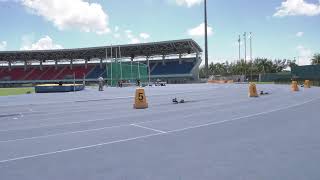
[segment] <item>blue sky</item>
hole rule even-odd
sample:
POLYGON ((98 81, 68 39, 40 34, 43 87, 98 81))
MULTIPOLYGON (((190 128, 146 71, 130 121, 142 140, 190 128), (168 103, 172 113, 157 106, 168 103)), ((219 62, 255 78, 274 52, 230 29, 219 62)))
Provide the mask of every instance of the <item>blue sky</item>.
MULTIPOLYGON (((203 4, 202 0, 85 0, 0 0, 0 50, 41 49, 64 48, 71 48, 156 41, 190 38, 194 38, 203 48, 203 25, 203 4)), ((316 0, 266 0, 262 1, 242 0, 208 0, 208 21, 210 30, 209 43, 209 53, 210 61, 236 60, 238 55, 237 39, 239 34, 245 32, 253 32, 253 57, 282 58, 290 58, 297 57, 300 64, 307 64, 310 57, 313 53, 320 52, 320 2, 316 0)))

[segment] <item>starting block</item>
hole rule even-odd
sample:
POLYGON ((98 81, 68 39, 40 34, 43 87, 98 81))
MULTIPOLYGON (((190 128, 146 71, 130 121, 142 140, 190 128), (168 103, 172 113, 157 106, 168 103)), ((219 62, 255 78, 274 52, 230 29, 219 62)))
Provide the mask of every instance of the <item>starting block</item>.
POLYGON ((137 109, 144 109, 148 108, 148 105, 147 100, 145 94, 145 90, 142 88, 137 88, 136 91, 135 95, 135 99, 134 108, 137 109))
POLYGON ((260 91, 260 95, 269 95, 269 92, 260 91))
POLYGON ((311 80, 305 80, 304 84, 304 88, 311 88, 310 81, 311 80))
POLYGON ((175 99, 172 99, 173 104, 185 103, 185 101, 186 100, 182 99, 179 101, 176 99, 178 98, 173 98, 175 99))
POLYGON ((299 91, 299 89, 297 81, 292 81, 291 89, 294 93, 295 92, 299 91))
POLYGON ((249 97, 258 97, 257 89, 256 88, 256 84, 254 83, 250 83, 249 86, 249 97))

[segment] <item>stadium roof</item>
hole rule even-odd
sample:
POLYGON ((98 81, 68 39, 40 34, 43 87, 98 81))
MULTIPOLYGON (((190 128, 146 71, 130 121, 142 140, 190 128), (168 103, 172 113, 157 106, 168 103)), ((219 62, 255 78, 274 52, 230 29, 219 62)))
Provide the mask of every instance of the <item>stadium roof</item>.
POLYGON ((167 55, 182 54, 186 54, 201 53, 202 50, 198 44, 194 40, 190 39, 184 39, 182 40, 178 40, 157 42, 143 43, 139 44, 117 45, 96 47, 69 49, 45 50, 14 51, 0 51, 0 61, 11 61, 50 60, 75 59, 83 59, 100 58, 104 59, 106 56, 106 49, 108 58, 111 57, 111 48, 112 50, 112 56, 116 58, 116 51, 119 58, 120 54, 124 58, 148 56, 167 55))

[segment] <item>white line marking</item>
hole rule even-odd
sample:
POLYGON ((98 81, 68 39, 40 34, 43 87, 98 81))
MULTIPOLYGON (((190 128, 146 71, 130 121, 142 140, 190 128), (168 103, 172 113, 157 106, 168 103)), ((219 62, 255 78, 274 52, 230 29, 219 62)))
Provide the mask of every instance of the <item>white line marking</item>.
POLYGON ((39 154, 27 156, 24 156, 16 158, 9 159, 3 160, 0 161, 0 163, 4 163, 14 161, 20 160, 33 158, 42 156, 46 156, 55 154, 59 153, 68 152, 72 151, 85 149, 102 146, 105 145, 113 144, 118 143, 130 141, 140 139, 146 138, 162 134, 164 133, 155 133, 157 134, 152 134, 143 136, 133 137, 135 138, 130 138, 119 140, 103 143, 93 145, 85 146, 74 148, 62 150, 51 152, 39 154))
MULTIPOLYGON (((131 124, 124 124, 113 126, 109 126, 98 128, 83 130, 76 131, 72 131, 61 133, 52 134, 46 135, 29 137, 25 138, 14 139, 8 140, 0 141, 0 143, 4 143, 20 141, 36 139, 52 137, 64 135, 74 134, 79 133, 83 133, 87 132, 98 131, 108 129, 119 128, 123 127, 127 127, 133 125, 133 124, 137 126, 137 125, 142 124, 156 122, 161 122, 168 121, 171 119, 167 119, 163 120, 156 120, 140 121, 134 122, 131 124)), ((186 118, 194 116, 194 114, 192 113, 190 114, 182 117, 185 118, 186 118)), ((224 105, 223 103, 221 104, 215 104, 218 105, 224 105)), ((101 120, 92 120, 95 121, 101 121, 101 120)), ((226 110, 224 109, 218 109, 221 110, 226 110)), ((243 102, 241 101, 236 101, 239 102, 243 102)), ((88 122, 90 121, 86 121, 84 122, 88 122)))
MULTIPOLYGON (((107 126, 99 128, 89 129, 86 130, 72 131, 61 133, 52 134, 46 135, 29 137, 25 138, 12 139, 1 141, 0 142, 1 143, 6 143, 20 141, 45 138, 52 137, 54 137, 64 135, 74 134, 81 133, 96 131, 99 131, 109 129, 117 128, 126 127, 130 126, 134 124, 136 126, 140 124, 143 124, 155 122, 161 122, 168 121, 171 119, 166 119, 164 120, 150 120, 146 121, 134 122, 131 124, 122 124, 114 126, 107 126)), ((109 119, 104 119, 100 120, 84 121, 83 123, 87 122, 104 121, 109 119)), ((192 113, 182 117, 185 118, 183 119, 194 116, 194 114, 192 113)), ((221 105, 230 104, 228 103, 220 103, 216 104, 214 105, 221 105)), ((240 101, 235 101, 236 103, 244 101, 248 101, 247 100, 244 100, 240 101)), ((222 110, 226 110, 224 109, 218 109, 218 111, 222 110)), ((75 123, 70 123, 73 124, 75 123)), ((232 103, 234 103, 233 101, 232 103)), ((80 123, 82 123, 81 121, 80 123)), ((67 124, 69 124, 68 122, 67 124)), ((76 122, 75 124, 77 124, 76 122)), ((54 125, 53 127, 55 127, 54 125)), ((34 129, 33 127, 32 129, 34 129)), ((19 128, 18 130, 20 130, 19 128)), ((157 131, 156 129, 155 131, 157 131)), ((217 112, 217 109, 216 110, 217 112)))
POLYGON ((122 124, 124 125, 113 126, 109 126, 100 128, 90 129, 78 131, 74 131, 62 133, 50 134, 49 135, 37 136, 25 138, 15 139, 10 140, 0 141, 0 143, 6 143, 20 141, 36 139, 52 137, 64 135, 74 134, 81 133, 89 132, 93 131, 97 131, 109 129, 112 129, 124 127, 128 127, 131 125, 129 124, 122 124))
MULTIPOLYGON (((69 125, 78 124, 94 122, 105 121, 112 119, 113 118, 101 118, 103 119, 98 119, 86 121, 76 121, 65 123, 61 123, 49 125, 38 126, 34 127, 22 128, 9 129, 5 130, 0 130, 1 133, 6 132, 15 131, 26 130, 37 129, 51 127, 56 127, 65 125, 69 125)), ((223 105, 230 104, 230 102, 228 103, 221 103, 211 104, 211 108, 213 106, 218 106, 223 105)), ((158 113, 170 112, 174 112, 177 110, 172 110, 170 111, 167 110, 163 111, 159 111, 158 113)), ((239 101, 234 101, 231 103, 245 102, 249 100, 247 99, 239 101)), ((214 98, 210 98, 210 100, 213 99, 220 98, 219 96, 214 96, 214 98)), ((124 117, 128 117, 126 116, 119 116, 116 118, 124 117)), ((221 96, 221 98, 222 98, 226 96, 221 96)), ((46 119, 42 120, 44 121, 48 120, 46 119)), ((102 115, 104 114, 100 114, 98 115, 102 115)), ((206 104, 205 106, 207 106, 206 104)))
POLYGON ((131 126, 133 126, 145 129, 153 131, 160 133, 167 133, 167 132, 155 129, 143 126, 135 124, 131 124, 131 126))
POLYGON ((168 133, 171 133, 185 131, 187 130, 199 128, 208 126, 220 124, 228 122, 236 121, 242 119, 249 118, 261 115, 263 115, 271 113, 288 109, 299 106, 309 103, 315 100, 320 99, 320 98, 315 98, 317 99, 311 99, 313 100, 306 101, 300 104, 297 104, 285 107, 279 108, 273 110, 257 113, 240 117, 227 120, 213 122, 200 125, 187 127, 185 128, 178 129, 170 131, 166 132, 168 133))
POLYGON ((88 146, 84 146, 75 148, 68 149, 57 151, 39 154, 27 156, 25 156, 9 159, 4 160, 0 160, 0 163, 6 163, 8 162, 21 160, 39 157, 44 156, 46 156, 59 153, 68 152, 72 151, 85 149, 107 145, 118 143, 126 142, 135 140, 147 138, 155 136, 164 135, 181 132, 188 130, 193 129, 214 125, 230 122, 242 119, 247 118, 253 117, 279 111, 288 109, 306 104, 316 100, 320 99, 320 98, 316 98, 304 102, 302 103, 289 106, 272 110, 265 112, 257 113, 249 115, 222 121, 209 123, 201 125, 196 126, 192 126, 185 128, 169 131, 166 133, 159 133, 142 136, 134 137, 135 138, 130 138, 114 141, 97 144, 88 146))

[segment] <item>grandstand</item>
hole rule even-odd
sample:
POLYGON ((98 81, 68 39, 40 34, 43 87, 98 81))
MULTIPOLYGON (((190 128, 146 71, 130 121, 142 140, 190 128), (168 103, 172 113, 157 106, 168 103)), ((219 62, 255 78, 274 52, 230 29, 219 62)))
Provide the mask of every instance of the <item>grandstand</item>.
POLYGON ((0 84, 48 83, 62 81, 95 81, 100 76, 102 76, 111 82, 122 80, 127 81, 134 81, 138 79, 145 81, 153 81, 160 80, 169 83, 184 83, 198 81, 199 67, 201 63, 201 56, 202 50, 198 44, 192 39, 179 40, 125 45, 120 45, 97 47, 70 49, 48 50, 24 51, 4 51, 0 52, 0 84))

